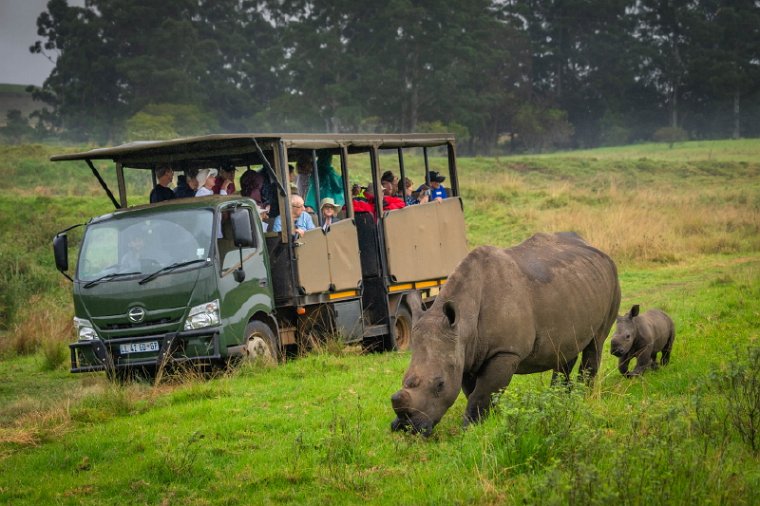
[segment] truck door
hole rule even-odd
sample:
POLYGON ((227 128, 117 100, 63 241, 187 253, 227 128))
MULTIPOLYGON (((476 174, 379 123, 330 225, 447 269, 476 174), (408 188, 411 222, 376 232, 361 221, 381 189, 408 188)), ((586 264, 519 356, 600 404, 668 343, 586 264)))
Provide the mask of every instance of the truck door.
POLYGON ((220 219, 216 224, 218 228, 216 245, 219 277, 220 308, 223 327, 230 329, 224 337, 222 345, 230 346, 239 344, 243 338, 246 325, 252 316, 257 312, 270 313, 274 305, 271 283, 267 266, 268 256, 261 229, 259 217, 248 207, 237 207, 245 210, 251 214, 250 218, 253 225, 254 246, 239 248, 235 247, 230 217, 233 207, 226 207, 219 212, 220 219), (241 267, 244 274, 242 281, 236 280, 235 271, 241 267))

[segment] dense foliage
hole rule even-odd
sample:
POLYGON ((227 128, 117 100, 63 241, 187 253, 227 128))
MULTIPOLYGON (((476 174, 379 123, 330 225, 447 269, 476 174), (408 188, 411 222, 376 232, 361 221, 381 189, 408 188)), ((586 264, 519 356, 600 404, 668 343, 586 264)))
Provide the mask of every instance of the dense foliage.
POLYGON ((40 115, 45 124, 76 139, 104 142, 217 131, 351 131, 398 132, 441 128, 461 133, 462 151, 483 153, 507 149, 542 149, 620 144, 650 138, 659 127, 681 128, 695 138, 760 135, 760 5, 752 0, 582 0, 560 1, 512 0, 457 0, 444 2, 389 0, 368 3, 328 0, 87 0, 84 7, 69 6, 66 0, 51 0, 37 21, 39 38, 30 49, 56 59, 56 67, 35 96, 48 106, 40 115), (175 110, 190 122, 178 121, 175 110))

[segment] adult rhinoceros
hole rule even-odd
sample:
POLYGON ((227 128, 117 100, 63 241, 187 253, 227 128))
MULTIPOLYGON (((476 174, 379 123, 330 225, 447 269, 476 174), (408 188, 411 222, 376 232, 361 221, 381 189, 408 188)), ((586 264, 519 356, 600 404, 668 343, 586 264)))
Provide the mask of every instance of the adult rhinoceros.
POLYGON ((616 318, 620 302, 620 291, 615 263, 606 254, 592 247, 574 233, 537 234, 513 248, 478 247, 463 259, 451 275, 432 306, 414 323, 411 340, 412 360, 403 380, 403 388, 392 396, 392 404, 397 417, 392 424, 392 430, 408 429, 428 434, 455 400, 461 388, 468 400, 464 423, 477 422, 491 407, 493 394, 506 387, 514 375, 554 370, 553 381, 560 373, 568 382, 570 372, 582 352, 579 374, 590 380, 596 375, 601 360, 602 346, 616 318))

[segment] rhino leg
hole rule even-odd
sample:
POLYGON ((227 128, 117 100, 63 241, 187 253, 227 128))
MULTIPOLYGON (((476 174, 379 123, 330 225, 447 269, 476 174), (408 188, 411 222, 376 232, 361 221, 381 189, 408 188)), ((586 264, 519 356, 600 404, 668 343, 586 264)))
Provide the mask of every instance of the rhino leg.
POLYGON ((628 374, 629 366, 631 358, 631 356, 629 355, 625 355, 619 358, 618 369, 621 374, 625 376, 629 375, 628 374))
POLYGON ((652 351, 652 345, 650 344, 646 346, 636 354, 637 364, 633 371, 630 372, 626 375, 629 377, 634 376, 638 376, 644 373, 645 370, 651 366, 652 358, 651 359, 652 351))
POLYGON ((477 379, 475 375, 468 373, 464 373, 462 380, 462 390, 465 395, 468 399, 469 397, 474 390, 476 385, 476 381, 477 379))
POLYGON ((650 360, 650 365, 649 367, 654 370, 658 370, 657 356, 657 352, 653 352, 651 355, 650 360))
POLYGON ((559 367, 554 370, 552 374, 551 385, 553 386, 559 384, 560 380, 565 385, 570 385, 570 374, 576 362, 577 362, 578 356, 576 356, 559 367))
MULTIPOLYGON (((583 349, 581 363, 578 372, 579 380, 589 383, 594 379, 598 372, 600 366, 603 340, 603 338, 599 343, 597 339, 592 339, 590 343, 583 349)), ((606 338, 606 332, 604 335, 606 338)))
POLYGON ((502 353, 494 356, 481 368, 478 374, 474 389, 468 398, 468 402, 465 414, 464 424, 477 423, 482 417, 486 415, 492 406, 494 394, 504 389, 509 383, 521 359, 515 354, 502 353))

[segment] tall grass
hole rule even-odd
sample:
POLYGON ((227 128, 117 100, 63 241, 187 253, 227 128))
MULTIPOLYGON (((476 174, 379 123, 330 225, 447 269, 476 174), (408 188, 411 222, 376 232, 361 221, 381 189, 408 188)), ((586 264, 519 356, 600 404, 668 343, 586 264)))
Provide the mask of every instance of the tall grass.
POLYGON ((717 174, 709 167, 657 163, 656 167, 621 161, 616 164, 596 162, 586 165, 573 158, 534 158, 527 162, 500 162, 480 170, 462 183, 471 244, 514 244, 536 231, 576 231, 597 247, 607 252, 620 264, 665 263, 697 257, 704 254, 753 252, 760 250, 760 164, 736 164, 717 174))

